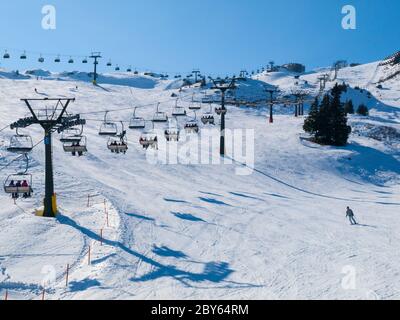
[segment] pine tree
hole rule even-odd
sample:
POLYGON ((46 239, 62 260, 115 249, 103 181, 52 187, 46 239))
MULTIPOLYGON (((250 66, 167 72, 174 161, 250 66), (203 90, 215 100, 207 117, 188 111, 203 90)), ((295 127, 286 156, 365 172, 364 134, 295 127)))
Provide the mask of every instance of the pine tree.
POLYGON ((364 116, 368 116, 369 115, 369 111, 368 107, 363 104, 362 104, 358 107, 357 112, 357 114, 364 116))
POLYGON ((330 145, 341 146, 346 145, 351 131, 351 127, 347 125, 347 116, 343 105, 340 98, 343 91, 343 86, 336 85, 332 90, 330 95, 328 94, 324 96, 320 106, 318 100, 315 101, 311 107, 310 115, 305 121, 304 126, 304 130, 314 136, 316 142, 318 143, 330 145))
POLYGON ((352 100, 348 100, 345 104, 344 106, 344 110, 346 114, 353 114, 355 113, 354 106, 352 100))
POLYGON ((311 104, 309 115, 305 120, 303 128, 305 132, 312 134, 314 134, 318 131, 319 111, 319 102, 317 97, 312 105, 311 104))
POLYGON ((347 125, 347 116, 344 109, 343 105, 341 102, 341 96, 342 88, 334 88, 332 91, 333 98, 330 105, 330 112, 329 117, 330 125, 329 127, 331 131, 329 133, 329 144, 337 146, 342 146, 347 144, 348 139, 351 132, 351 127, 347 125))
POLYGON ((330 144, 331 123, 330 118, 330 112, 331 98, 328 94, 326 95, 325 95, 322 101, 320 106, 320 110, 318 118, 318 129, 315 135, 316 140, 318 143, 329 144, 330 144))

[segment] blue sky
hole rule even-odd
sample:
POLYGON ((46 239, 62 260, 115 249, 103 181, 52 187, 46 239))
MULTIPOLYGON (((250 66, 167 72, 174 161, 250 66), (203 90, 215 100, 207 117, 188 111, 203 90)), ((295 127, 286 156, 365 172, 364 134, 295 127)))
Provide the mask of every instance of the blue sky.
POLYGON ((279 63, 297 61, 306 64, 308 69, 329 65, 336 59, 346 59, 352 62, 367 62, 377 60, 399 50, 400 29, 397 24, 400 19, 400 0, 279 0, 132 0, 100 1, 92 0, 14 0, 1 3, 0 7, 3 14, 0 24, 1 51, 8 47, 14 58, 6 61, 0 59, 1 67, 19 69, 38 67, 38 55, 29 52, 43 52, 46 62, 41 68, 53 70, 87 70, 88 66, 50 63, 54 58, 45 54, 86 55, 93 50, 102 51, 104 58, 100 70, 106 71, 105 62, 110 58, 124 69, 128 66, 169 73, 185 73, 196 67, 208 73, 223 75, 237 73, 243 68, 250 70, 266 65, 271 59, 279 63), (47 4, 55 5, 57 12, 57 29, 53 31, 43 30, 41 26, 41 8, 47 4), (357 30, 343 30, 341 26, 341 8, 348 3, 357 8, 357 30), (29 59, 23 62, 18 59, 21 50, 27 50, 29 59))

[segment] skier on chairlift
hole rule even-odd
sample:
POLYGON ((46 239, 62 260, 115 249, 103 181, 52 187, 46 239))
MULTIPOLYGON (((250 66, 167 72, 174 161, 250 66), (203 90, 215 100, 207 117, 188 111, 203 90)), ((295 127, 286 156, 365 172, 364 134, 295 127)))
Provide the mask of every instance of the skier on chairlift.
MULTIPOLYGON (((21 185, 22 188, 29 188, 29 185, 27 181, 25 180, 24 180, 21 185)), ((23 196, 24 199, 29 198, 30 194, 28 193, 24 193, 23 196)))

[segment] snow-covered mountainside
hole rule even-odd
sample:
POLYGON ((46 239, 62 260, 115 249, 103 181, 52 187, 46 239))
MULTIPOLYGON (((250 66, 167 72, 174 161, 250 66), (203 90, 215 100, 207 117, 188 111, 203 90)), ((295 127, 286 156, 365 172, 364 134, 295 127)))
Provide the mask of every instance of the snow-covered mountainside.
MULTIPOLYGON (((60 215, 55 220, 36 217, 33 212, 41 206, 44 192, 44 152, 42 130, 34 126, 20 131, 31 134, 36 146, 29 158, 34 192, 32 199, 14 201, 0 192, 0 298, 7 292, 9 299, 41 299, 45 284, 45 299, 335 299, 400 298, 400 277, 398 271, 400 260, 400 185, 400 78, 395 76, 387 80, 396 67, 373 63, 340 70, 336 82, 345 82, 352 86, 342 99, 352 99, 356 107, 363 102, 371 109, 369 117, 351 116, 349 121, 353 128, 349 146, 340 148, 315 145, 303 139, 303 117, 295 118, 289 106, 278 106, 274 124, 267 123, 267 107, 229 107, 226 126, 231 129, 255 129, 254 163, 248 162, 247 174, 238 174, 243 159, 213 164, 184 163, 184 149, 177 164, 154 163, 151 156, 163 153, 167 145, 160 141, 160 150, 145 152, 139 143, 140 131, 128 130, 129 149, 126 155, 111 153, 107 148, 107 138, 97 135, 105 111, 120 110, 108 114, 108 120, 129 122, 135 106, 142 106, 135 114, 150 120, 153 116, 160 101, 160 110, 170 113, 175 104, 173 93, 182 97, 181 105, 189 107, 192 96, 202 98, 199 88, 186 88, 179 94, 177 82, 124 73, 101 75, 98 86, 93 86, 88 75, 80 73, 55 74, 41 70, 20 74, 0 71, 0 129, 29 113, 20 98, 75 97, 77 101, 68 108, 70 113, 82 115, 87 121, 84 131, 88 144, 88 155, 75 157, 65 153, 57 135, 53 137, 55 179, 60 215), (354 210, 360 225, 351 227, 345 217, 347 205, 354 210), (66 266, 69 265, 69 283, 66 287, 66 266), (354 286, 349 285, 349 276, 355 276, 354 286)), ((264 84, 279 86, 284 95, 299 89, 307 90, 312 97, 319 94, 319 77, 326 72, 320 69, 295 79, 295 74, 281 72, 260 74, 239 83, 238 95, 243 98, 263 97, 264 84)), ((23 161, 16 161, 7 166, 16 156, 7 152, 8 142, 14 132, 7 129, 0 133, 0 178, 4 180, 24 166, 23 161)), ((207 141, 201 140, 200 148, 207 148, 207 141)), ((325 90, 329 90, 335 82, 328 82, 325 90)), ((203 106, 202 114, 209 111, 209 106, 203 106)), ((219 131, 213 130, 212 135, 218 139, 219 131)), ((213 153, 218 152, 218 145, 213 145, 213 153)), ((179 148, 188 144, 180 141, 179 148)))

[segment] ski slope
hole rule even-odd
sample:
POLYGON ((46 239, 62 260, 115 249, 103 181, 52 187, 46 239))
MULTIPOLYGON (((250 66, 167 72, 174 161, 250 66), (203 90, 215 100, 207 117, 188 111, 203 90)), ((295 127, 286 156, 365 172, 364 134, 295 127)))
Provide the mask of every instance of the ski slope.
MULTIPOLYGON (((267 109, 230 107, 227 117, 227 128, 255 129, 255 162, 249 164, 250 175, 237 175, 237 170, 244 167, 237 162, 216 165, 184 164, 165 165, 151 163, 139 143, 140 132, 128 130, 129 150, 125 156, 110 153, 106 147, 107 140, 97 134, 105 111, 140 106, 136 114, 150 119, 155 111, 155 103, 162 101, 161 109, 169 113, 176 102, 170 96, 175 92, 173 82, 125 74, 103 75, 97 87, 90 84, 84 75, 58 75, 42 73, 38 81, 36 76, 16 77, 3 70, 0 82, 0 129, 28 113, 20 99, 34 97, 75 97, 77 101, 68 108, 71 113, 79 113, 88 120, 84 133, 88 140, 89 154, 80 158, 65 154, 55 135, 53 149, 56 187, 60 214, 54 221, 36 217, 32 213, 41 205, 44 189, 44 147, 40 144, 31 154, 30 171, 34 177, 34 198, 13 203, 4 193, 0 193, 0 296, 7 291, 9 299, 41 299, 44 287, 46 299, 372 299, 399 299, 400 223, 398 216, 400 205, 400 155, 397 140, 378 141, 368 136, 371 128, 391 127, 400 131, 400 84, 394 79, 384 84, 385 90, 369 88, 374 98, 366 100, 372 109, 369 118, 352 116, 350 121, 359 131, 351 136, 349 147, 339 148, 314 145, 302 139, 303 118, 295 118, 286 112, 277 115, 273 125, 267 124, 267 109), (351 227, 345 217, 346 206, 352 206, 361 225, 351 227), (355 286, 350 288, 342 284, 349 269, 355 272, 355 286), (67 265, 70 266, 68 288, 65 281, 67 265), (91 254, 91 265, 87 264, 89 247, 91 254), (96 195, 87 206, 89 195, 96 195)), ((240 85, 241 94, 255 95, 266 82, 289 92, 295 85, 291 74, 265 74, 240 85)), ((376 71, 376 64, 342 69, 337 80, 365 88, 376 71)), ((16 158, 4 150, 13 131, 5 130, 0 133, 0 167, 16 158)), ((318 93, 318 71, 301 77, 312 92, 318 93)), ((109 113, 110 120, 129 121, 133 110, 109 113)), ((33 127, 27 129, 36 144, 43 138, 41 128, 33 127)), ((1 180, 17 170, 20 161, 0 172, 1 180)), ((194 89, 185 89, 182 94, 188 107, 194 89)), ((357 102, 366 97, 355 89, 348 94, 357 102)))

